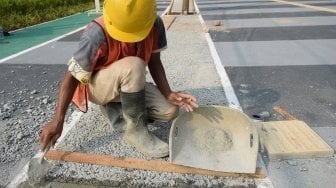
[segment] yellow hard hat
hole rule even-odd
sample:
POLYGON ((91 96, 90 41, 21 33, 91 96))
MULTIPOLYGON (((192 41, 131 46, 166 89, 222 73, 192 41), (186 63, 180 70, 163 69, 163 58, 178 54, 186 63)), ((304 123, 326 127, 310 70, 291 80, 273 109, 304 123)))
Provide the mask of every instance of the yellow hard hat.
POLYGON ((104 23, 108 33, 111 37, 117 40, 124 42, 137 42, 142 40, 146 38, 152 28, 157 16, 156 15, 156 0, 105 0, 103 9, 103 13, 104 23))

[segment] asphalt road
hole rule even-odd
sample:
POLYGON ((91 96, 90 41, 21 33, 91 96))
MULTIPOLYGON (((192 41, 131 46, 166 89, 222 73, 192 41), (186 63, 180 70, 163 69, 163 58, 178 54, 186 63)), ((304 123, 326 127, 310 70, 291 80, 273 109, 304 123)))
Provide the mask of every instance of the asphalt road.
POLYGON ((314 9, 266 0, 250 0, 220 1, 198 0, 197 4, 206 25, 210 28, 209 32, 214 42, 222 63, 226 70, 244 112, 251 116, 266 110, 274 115, 270 119, 279 119, 273 110, 273 106, 280 106, 298 119, 303 120, 311 126, 316 127, 336 127, 336 52, 336 13, 318 10, 322 7, 335 10, 336 1, 328 0, 290 1, 310 5, 317 6, 314 9), (221 26, 214 26, 214 21, 221 21, 221 26))

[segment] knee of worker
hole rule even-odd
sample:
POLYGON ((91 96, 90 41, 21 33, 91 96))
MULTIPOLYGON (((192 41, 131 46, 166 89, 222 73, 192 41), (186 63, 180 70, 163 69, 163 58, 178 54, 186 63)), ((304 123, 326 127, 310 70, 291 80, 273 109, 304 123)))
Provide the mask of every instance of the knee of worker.
POLYGON ((179 107, 174 105, 170 105, 163 108, 153 109, 148 111, 148 117, 156 120, 165 121, 170 121, 177 117, 177 116, 179 112, 179 107))
POLYGON ((144 89, 145 83, 145 70, 146 66, 144 61, 140 58, 132 56, 128 57, 126 57, 119 61, 121 62, 123 67, 122 69, 121 90, 121 91, 126 92, 137 92, 143 89, 144 89))

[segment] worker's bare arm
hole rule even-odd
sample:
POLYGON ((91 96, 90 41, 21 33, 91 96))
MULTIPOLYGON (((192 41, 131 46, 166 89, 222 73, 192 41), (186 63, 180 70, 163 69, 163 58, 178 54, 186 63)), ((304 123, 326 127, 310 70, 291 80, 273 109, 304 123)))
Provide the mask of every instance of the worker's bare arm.
POLYGON ((151 56, 150 63, 149 61, 148 67, 151 75, 154 81, 159 89, 163 95, 167 98, 170 93, 172 92, 167 80, 165 72, 160 58, 160 53, 153 53, 151 56))
POLYGON ((42 132, 40 136, 40 147, 43 151, 49 142, 53 145, 54 145, 56 141, 61 135, 63 128, 64 118, 68 107, 70 103, 73 96, 75 90, 78 84, 78 80, 77 80, 72 76, 70 72, 67 71, 61 84, 57 101, 55 114, 53 119, 49 122, 45 124, 42 130, 42 132))
POLYGON ((167 98, 168 102, 172 103, 172 104, 184 107, 187 112, 193 111, 193 107, 194 108, 198 107, 198 105, 195 97, 191 95, 180 92, 176 92, 172 91, 167 80, 164 68, 161 61, 160 57, 160 53, 153 53, 151 57, 150 61, 148 65, 149 70, 152 77, 157 86, 163 95, 167 98))

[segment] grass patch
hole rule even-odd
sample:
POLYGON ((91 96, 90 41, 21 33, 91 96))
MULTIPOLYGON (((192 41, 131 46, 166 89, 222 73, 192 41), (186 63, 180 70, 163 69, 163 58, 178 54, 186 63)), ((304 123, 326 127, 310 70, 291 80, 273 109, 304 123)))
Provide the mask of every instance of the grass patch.
POLYGON ((5 30, 10 31, 21 28, 52 20, 62 17, 71 15, 79 12, 83 12, 94 8, 94 0, 0 0, 0 24, 5 30))

